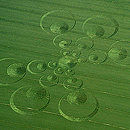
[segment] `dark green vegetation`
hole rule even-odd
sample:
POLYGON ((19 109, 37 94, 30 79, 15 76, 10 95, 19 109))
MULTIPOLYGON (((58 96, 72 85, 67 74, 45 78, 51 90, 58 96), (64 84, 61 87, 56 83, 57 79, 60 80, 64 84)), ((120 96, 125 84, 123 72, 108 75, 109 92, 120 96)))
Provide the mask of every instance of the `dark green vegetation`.
MULTIPOLYGON (((31 73, 27 72, 25 77, 17 83, 7 86, 0 86, 0 90, 1 98, 0 102, 1 108, 1 129, 4 130, 25 130, 23 129, 32 130, 48 130, 86 130, 86 128, 89 130, 124 130, 130 129, 130 122, 129 124, 130 114, 129 110, 130 102, 130 95, 129 97, 130 90, 129 86, 130 82, 130 67, 117 64, 117 63, 109 58, 101 64, 94 64, 86 62, 84 63, 77 63, 74 68, 76 77, 83 80, 83 84, 82 88, 88 91, 93 93, 97 98, 100 104, 98 112, 90 120, 78 123, 66 120, 59 113, 58 108, 58 103, 60 99, 64 94, 68 93, 69 90, 65 89, 62 84, 66 76, 65 74, 59 75, 60 79, 59 84, 49 88, 48 89, 51 95, 51 100, 49 105, 43 112, 38 115, 34 116, 23 116, 15 112, 10 108, 9 101, 10 97, 14 91, 23 86, 33 84, 33 86, 37 85, 40 77, 44 74, 51 75, 53 71, 51 68, 42 73, 36 75, 32 75, 31 73)), ((67 10, 74 13, 76 17, 77 24, 73 30, 66 33, 71 37, 73 41, 71 44, 72 48, 77 40, 82 37, 87 37, 82 32, 82 27, 83 23, 86 19, 95 15, 108 15, 114 17, 119 23, 119 30, 114 36, 109 39, 103 39, 99 38, 94 40, 94 44, 92 51, 99 49, 103 51, 109 51, 109 47, 117 40, 126 40, 129 46, 130 42, 130 27, 129 23, 130 11, 129 7, 130 5, 129 0, 92 0, 94 1, 86 0, 87 1, 81 0, 82 1, 74 0, 62 1, 40 0, 36 1, 32 0, 22 0, 24 1, 16 0, 1 0, 1 28, 0 59, 8 57, 19 59, 23 63, 27 65, 30 61, 35 60, 43 60, 46 64, 50 61, 56 61, 56 62, 52 68, 55 66, 58 60, 63 56, 58 48, 53 45, 53 39, 57 36, 54 34, 48 34, 43 31, 40 27, 39 23, 42 16, 49 11, 58 9, 62 9, 67 10)), ((84 59, 88 58, 88 54, 92 54, 90 50, 86 51, 86 46, 80 46, 81 50, 83 50, 82 55, 83 59, 79 59, 79 61, 84 61, 84 59)), ((102 23, 100 26, 104 28, 105 30, 104 34, 113 32, 113 26, 106 26, 102 23)), ((71 22, 68 24, 70 28, 72 19, 63 16, 58 18, 66 23, 71 22)), ((84 111, 80 111, 80 113, 77 112, 80 110, 75 109, 75 112, 72 108, 72 114, 78 116, 82 115, 84 111)), ((8 80, 4 80, 2 71, 4 66, 0 67, 0 78, 5 84, 8 80)), ((24 108, 19 103, 19 108, 23 109, 27 109, 30 111, 30 108, 25 106, 24 108)), ((86 114, 88 114, 92 111, 86 111, 90 109, 85 109, 86 114)), ((21 100, 18 96, 17 100, 18 104, 21 100)), ((118 64, 119 63, 123 64, 122 60, 118 60, 118 64)), ((66 112, 69 112, 67 108, 71 106, 66 106, 66 112)), ((13 80, 10 78, 9 82, 13 80)), ((124 60, 129 56, 124 55, 127 57, 124 60)), ((129 54, 127 51, 127 55, 129 54)))

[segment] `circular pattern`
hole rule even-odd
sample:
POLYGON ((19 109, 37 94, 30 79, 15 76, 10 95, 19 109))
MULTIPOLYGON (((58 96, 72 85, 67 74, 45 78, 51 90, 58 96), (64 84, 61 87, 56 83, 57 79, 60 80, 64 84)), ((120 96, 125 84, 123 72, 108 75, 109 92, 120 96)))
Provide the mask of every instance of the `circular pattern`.
POLYGON ((61 49, 60 52, 62 55, 67 56, 65 55, 70 55, 70 50, 67 48, 63 48, 65 49, 61 49))
POLYGON ((52 69, 55 69, 56 68, 58 64, 57 61, 51 61, 48 63, 48 67, 52 69))
POLYGON ((61 68, 65 69, 69 69, 74 67, 75 65, 76 67, 77 62, 77 58, 72 56, 64 56, 60 58, 58 64, 61 68))
POLYGON ((65 71, 65 73, 67 76, 71 76, 75 74, 75 71, 73 69, 69 69, 65 71))
POLYGON ((76 90, 81 88, 83 84, 83 81, 80 79, 78 79, 74 77, 70 77, 66 79, 65 79, 63 83, 63 85, 66 89, 71 90, 76 90))
POLYGON ((45 14, 41 17, 40 24, 41 27, 45 32, 50 33, 62 34, 72 30, 76 24, 76 20, 74 15, 71 13, 67 11, 63 10, 53 10, 55 11, 51 11, 45 14))
POLYGON ((108 54, 108 57, 114 61, 115 62, 122 65, 130 65, 130 43, 125 41, 118 41, 114 43, 110 46, 108 54))
POLYGON ((4 85, 4 86, 12 84, 17 82, 21 80, 26 74, 26 66, 18 60, 13 58, 2 58, 4 59, 0 59, 0 76, 1 74, 0 78, 1 76, 0 81, 0 85, 4 85))
POLYGON ((68 120, 77 122, 81 122, 87 120, 88 120, 94 116, 98 111, 99 107, 99 103, 96 97, 90 93, 82 90, 78 91, 80 90, 72 92, 70 92, 70 93, 63 96, 60 100, 58 106, 59 111, 62 116, 68 120))
POLYGON ((57 67, 54 71, 54 74, 61 74, 65 71, 60 67, 57 67))
POLYGON ((87 60, 87 56, 80 56, 78 59, 78 63, 85 63, 87 60))
POLYGON ((44 110, 49 104, 50 100, 50 96, 49 92, 42 87, 36 86, 32 86, 31 85, 27 86, 21 87, 14 92, 13 93, 10 98, 10 105, 13 110, 18 113, 22 115, 32 115, 36 114, 42 110, 44 110))
POLYGON ((44 72, 47 68, 47 64, 41 60, 34 60, 30 62, 27 66, 27 70, 32 74, 38 74, 44 72))
POLYGON ((72 39, 67 35, 61 34, 63 35, 59 35, 57 36, 53 39, 53 43, 56 47, 63 48, 67 47, 72 43, 72 39))
POLYGON ((110 17, 112 16, 107 17, 109 16, 97 15, 95 16, 94 16, 85 20, 82 27, 84 33, 88 35, 89 37, 93 38, 98 37, 102 37, 109 38, 113 36, 118 32, 119 26, 119 25, 115 18, 110 17))
POLYGON ((52 75, 43 75, 39 80, 40 85, 44 87, 52 87, 58 84, 59 80, 59 78, 54 74, 50 74, 52 75))
POLYGON ((107 57, 107 53, 105 51, 99 50, 95 50, 91 52, 90 52, 88 56, 88 61, 92 63, 102 63, 106 61, 107 57))
POLYGON ((82 37, 78 39, 75 44, 79 50, 85 50, 83 49, 88 50, 89 50, 94 46, 94 42, 91 38, 87 37, 82 37))
POLYGON ((71 55, 74 57, 79 57, 77 56, 81 55, 81 51, 77 49, 76 50, 72 50, 71 55))

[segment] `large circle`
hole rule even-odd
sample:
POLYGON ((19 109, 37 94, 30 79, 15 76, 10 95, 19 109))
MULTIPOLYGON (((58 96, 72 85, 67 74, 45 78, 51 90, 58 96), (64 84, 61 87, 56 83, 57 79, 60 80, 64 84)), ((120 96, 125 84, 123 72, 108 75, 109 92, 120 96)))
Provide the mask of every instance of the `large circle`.
POLYGON ((45 14, 41 17, 40 24, 41 27, 45 32, 49 33, 62 34, 72 30, 76 24, 76 20, 74 15, 71 12, 63 10, 54 10, 52 11, 51 11, 45 14))
POLYGON ((112 44, 109 48, 108 57, 113 61, 118 64, 123 65, 130 65, 130 42, 124 41, 116 41, 116 42, 112 44))
POLYGON ((50 100, 50 95, 49 93, 45 88, 37 86, 30 85, 28 86, 21 87, 14 92, 13 93, 10 98, 10 105, 13 110, 18 113, 22 115, 32 115, 36 114, 41 111, 45 109, 49 104, 50 100))
POLYGON ((26 74, 26 66, 18 60, 14 58, 2 58, 4 59, 0 59, 0 85, 5 85, 3 86, 8 85, 9 85, 13 83, 15 83, 21 80, 26 74))
POLYGON ((97 98, 92 94, 84 90, 79 90, 81 91, 77 90, 79 91, 73 91, 68 94, 64 95, 60 100, 58 106, 59 111, 62 116, 68 120, 78 122, 80 122, 88 120, 94 116, 98 111, 99 107, 99 103, 97 98))
POLYGON ((110 16, 109 16, 98 15, 94 16, 85 20, 82 27, 84 33, 88 35, 89 37, 93 38, 98 37, 109 38, 113 36, 117 33, 119 29, 119 25, 116 19, 110 16))
POLYGON ((34 60, 30 62, 27 66, 27 70, 32 74, 38 74, 43 72, 47 69, 47 65, 44 61, 40 60, 34 60))

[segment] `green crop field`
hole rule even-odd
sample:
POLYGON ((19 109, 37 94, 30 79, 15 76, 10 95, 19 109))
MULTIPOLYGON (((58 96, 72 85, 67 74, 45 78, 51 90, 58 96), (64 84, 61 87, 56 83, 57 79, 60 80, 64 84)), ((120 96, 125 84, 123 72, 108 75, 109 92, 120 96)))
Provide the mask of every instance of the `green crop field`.
POLYGON ((1 29, 0 38, 1 42, 0 43, 0 130, 130 130, 130 0, 20 0, 0 0, 0 13, 1 17, 0 22, 1 29))

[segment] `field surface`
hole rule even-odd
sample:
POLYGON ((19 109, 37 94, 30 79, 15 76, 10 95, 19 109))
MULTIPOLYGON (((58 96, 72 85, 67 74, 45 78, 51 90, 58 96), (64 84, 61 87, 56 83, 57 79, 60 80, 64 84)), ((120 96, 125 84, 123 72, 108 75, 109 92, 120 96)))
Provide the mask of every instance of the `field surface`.
MULTIPOLYGON (((72 43, 68 48, 72 49, 77 49, 76 43, 77 39, 88 36, 83 33, 82 26, 84 21, 88 18, 98 15, 106 16, 105 21, 96 21, 96 19, 91 22, 96 24, 94 25, 100 24, 105 30, 106 36, 110 35, 114 28, 113 22, 107 20, 110 20, 110 16, 116 19, 119 24, 119 29, 117 33, 110 38, 94 38, 94 46, 89 50, 81 50, 81 58, 88 60, 84 63, 77 63, 73 69, 75 73, 74 77, 83 81, 83 86, 80 88, 87 92, 92 93, 97 99, 99 103, 99 108, 97 113, 90 119, 80 122, 71 121, 64 118, 60 113, 58 109, 58 104, 62 96, 71 91, 64 88, 63 83, 64 79, 68 77, 64 74, 58 74, 59 80, 59 84, 45 89, 50 93, 51 97, 49 104, 44 110, 36 115, 22 115, 12 110, 10 104, 10 99, 12 94, 21 87, 32 86, 40 86, 39 80, 42 75, 49 75, 53 74, 53 69, 46 68, 48 69, 42 73, 36 74, 32 74, 27 70, 26 74, 22 79, 15 83, 8 85, 1 84, 17 80, 19 79, 16 76, 8 80, 8 76, 4 70, 6 65, 9 63, 7 59, 7 64, 2 64, 4 60, 0 60, 0 130, 130 130, 130 59, 130 0, 0 0, 0 14, 1 15, 0 22, 1 29, 0 38, 1 39, 0 46, 0 59, 7 58, 13 58, 18 60, 27 66, 32 60, 40 60, 46 63, 46 64, 51 61, 57 61, 62 57, 61 48, 59 48, 53 44, 53 39, 58 35, 53 33, 47 33, 40 28, 40 20, 43 15, 50 11, 57 10, 65 10, 62 12, 68 11, 74 15, 76 20, 76 24, 73 29, 65 34, 66 39, 72 38, 72 43), (128 49, 126 61, 116 62, 109 58, 107 58, 105 62, 98 64, 94 64, 89 61, 88 55, 92 53, 95 50, 99 50, 107 53, 111 44, 121 40, 125 42, 121 44, 121 48, 125 47, 128 49), (118 63, 128 63, 129 65, 122 65, 118 63)), ((94 105, 91 100, 92 97, 90 95, 90 104, 86 107, 76 109, 63 102, 63 108, 65 112, 75 117, 78 117, 90 114, 94 108, 94 105)), ((75 21, 69 15, 59 12, 63 15, 59 15, 50 16, 47 22, 44 18, 45 25, 45 29, 48 29, 46 25, 53 23, 55 19, 67 22, 67 20, 72 27, 75 21)), ((23 96, 16 95, 15 100, 18 108, 27 111, 33 111, 31 107, 24 105, 25 99, 21 98, 23 96)), ((102 54, 100 59, 104 58, 102 54)), ((33 104, 36 108, 39 106, 33 104)))

